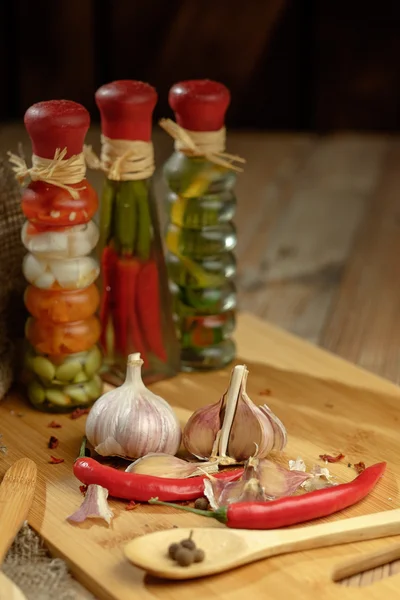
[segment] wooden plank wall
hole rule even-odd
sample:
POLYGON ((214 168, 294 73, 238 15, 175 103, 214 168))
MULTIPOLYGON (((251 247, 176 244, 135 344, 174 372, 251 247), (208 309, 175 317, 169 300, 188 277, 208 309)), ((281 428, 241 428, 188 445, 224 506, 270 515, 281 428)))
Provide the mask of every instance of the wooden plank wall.
POLYGON ((112 79, 131 78, 147 80, 157 87, 160 97, 155 117, 168 116, 167 93, 172 82, 184 78, 210 77, 223 81, 231 88, 233 98, 228 120, 229 126, 275 130, 399 129, 400 77, 398 67, 400 56, 400 2, 381 0, 379 7, 371 0, 320 2, 316 0, 247 0, 245 4, 240 0, 167 0, 69 0, 63 3, 52 0, 3 0, 0 22, 0 71, 2 79, 2 93, 0 97, 0 120, 20 118, 29 105, 42 99, 67 97, 83 103, 97 116, 93 96, 96 87, 112 79))

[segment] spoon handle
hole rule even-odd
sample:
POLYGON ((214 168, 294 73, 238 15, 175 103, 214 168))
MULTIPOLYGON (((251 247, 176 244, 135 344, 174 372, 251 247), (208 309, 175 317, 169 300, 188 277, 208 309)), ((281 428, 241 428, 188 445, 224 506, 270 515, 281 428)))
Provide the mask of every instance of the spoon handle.
POLYGON ((0 566, 3 561, 8 550, 11 544, 27 516, 33 499, 35 489, 37 468, 34 462, 27 458, 22 458, 14 463, 7 471, 0 486, 0 566))
POLYGON ((394 561, 400 559, 400 544, 392 544, 388 547, 385 547, 373 552, 360 555, 353 556, 345 560, 336 566, 333 571, 332 578, 335 581, 339 581, 343 579, 386 564, 394 561))
POLYGON ((396 509, 367 515, 296 529, 282 531, 282 536, 276 549, 276 554, 294 551, 305 550, 321 547, 325 547, 383 537, 400 534, 400 509, 396 509))

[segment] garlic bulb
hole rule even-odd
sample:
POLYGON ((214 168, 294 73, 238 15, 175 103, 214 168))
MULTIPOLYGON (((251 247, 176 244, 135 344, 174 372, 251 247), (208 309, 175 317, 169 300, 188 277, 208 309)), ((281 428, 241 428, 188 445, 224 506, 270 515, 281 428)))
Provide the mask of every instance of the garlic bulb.
POLYGON ((103 456, 118 456, 135 459, 154 452, 159 453, 175 454, 179 449, 181 438, 181 431, 179 421, 169 404, 162 398, 156 395, 146 388, 141 378, 141 367, 143 363, 138 352, 128 356, 126 378, 123 385, 106 393, 95 402, 88 416, 86 424, 86 435, 88 440, 93 446, 97 453, 103 456))
POLYGON ((283 450, 287 442, 287 436, 285 427, 268 406, 258 406, 253 403, 246 393, 246 384, 248 373, 247 367, 243 365, 234 367, 228 389, 219 402, 199 409, 189 419, 184 429, 183 436, 183 444, 188 451, 199 459, 218 459, 219 464, 231 464, 245 462, 249 457, 260 458, 266 457, 272 450, 283 450))

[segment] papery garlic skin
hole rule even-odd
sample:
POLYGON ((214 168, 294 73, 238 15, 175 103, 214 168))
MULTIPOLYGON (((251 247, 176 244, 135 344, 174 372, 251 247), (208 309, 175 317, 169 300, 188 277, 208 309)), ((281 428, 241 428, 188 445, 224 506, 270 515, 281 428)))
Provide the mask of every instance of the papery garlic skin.
POLYGON ((217 461, 205 463, 189 462, 172 455, 164 453, 150 453, 132 463, 126 468, 126 472, 144 474, 158 477, 171 478, 188 478, 201 475, 205 473, 213 473, 218 472, 219 468, 217 461))
POLYGON ((168 403, 162 398, 153 393, 144 385, 141 375, 141 367, 143 362, 140 358, 140 354, 133 354, 128 357, 126 377, 124 384, 117 388, 106 393, 95 402, 88 416, 86 424, 86 435, 88 440, 93 446, 97 453, 103 456, 119 456, 124 458, 137 459, 149 453, 163 453, 175 455, 179 448, 181 439, 181 430, 179 420, 168 403))
POLYGON ((71 522, 80 523, 89 518, 93 518, 104 519, 109 526, 114 515, 113 511, 110 508, 107 501, 108 495, 108 490, 97 484, 92 484, 87 487, 86 493, 82 504, 76 512, 66 518, 71 522))

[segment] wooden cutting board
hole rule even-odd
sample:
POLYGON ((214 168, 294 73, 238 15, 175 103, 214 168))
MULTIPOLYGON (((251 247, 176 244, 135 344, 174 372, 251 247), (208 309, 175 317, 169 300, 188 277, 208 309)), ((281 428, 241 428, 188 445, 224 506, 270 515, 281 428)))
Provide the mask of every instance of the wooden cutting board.
MULTIPOLYGON (((30 523, 44 538, 54 554, 67 560, 74 575, 101 600, 117 600, 139 599, 185 600, 190 597, 213 599, 266 598, 273 599, 334 598, 339 594, 343 599, 380 598, 385 594, 397 598, 400 576, 390 577, 364 588, 347 588, 330 582, 331 567, 347 555, 377 549, 390 542, 381 540, 305 552, 270 559, 207 579, 180 583, 156 581, 126 562, 123 553, 123 545, 136 536, 174 526, 191 527, 213 526, 217 529, 224 526, 215 521, 170 509, 145 505, 132 511, 125 511, 126 503, 111 501, 116 516, 111 527, 89 521, 76 527, 65 520, 83 501, 71 469, 84 432, 85 417, 73 421, 67 416, 54 417, 62 426, 61 430, 47 427, 53 416, 33 411, 22 398, 11 396, 0 405, 0 430, 9 452, 0 458, 0 476, 18 458, 29 455, 38 465, 37 495, 31 512, 30 523), (59 448, 51 451, 46 446, 51 434, 60 438, 59 448), (50 453, 66 460, 57 465, 48 464, 50 453)), ((245 362, 249 369, 248 392, 253 401, 269 404, 288 428, 289 442, 283 458, 287 460, 301 455, 308 466, 318 462, 318 454, 344 452, 346 459, 340 464, 330 465, 330 470, 342 481, 353 479, 355 472, 348 464, 362 460, 368 465, 385 459, 388 463, 387 474, 370 496, 359 504, 328 520, 335 520, 399 507, 400 455, 399 427, 400 413, 400 391, 396 386, 248 315, 240 315, 237 332, 239 362, 245 362)), ((222 372, 203 374, 181 374, 175 379, 157 384, 152 388, 175 406, 190 410, 217 400, 227 387, 230 368, 222 372)), ((183 418, 190 413, 182 411, 183 418)))

